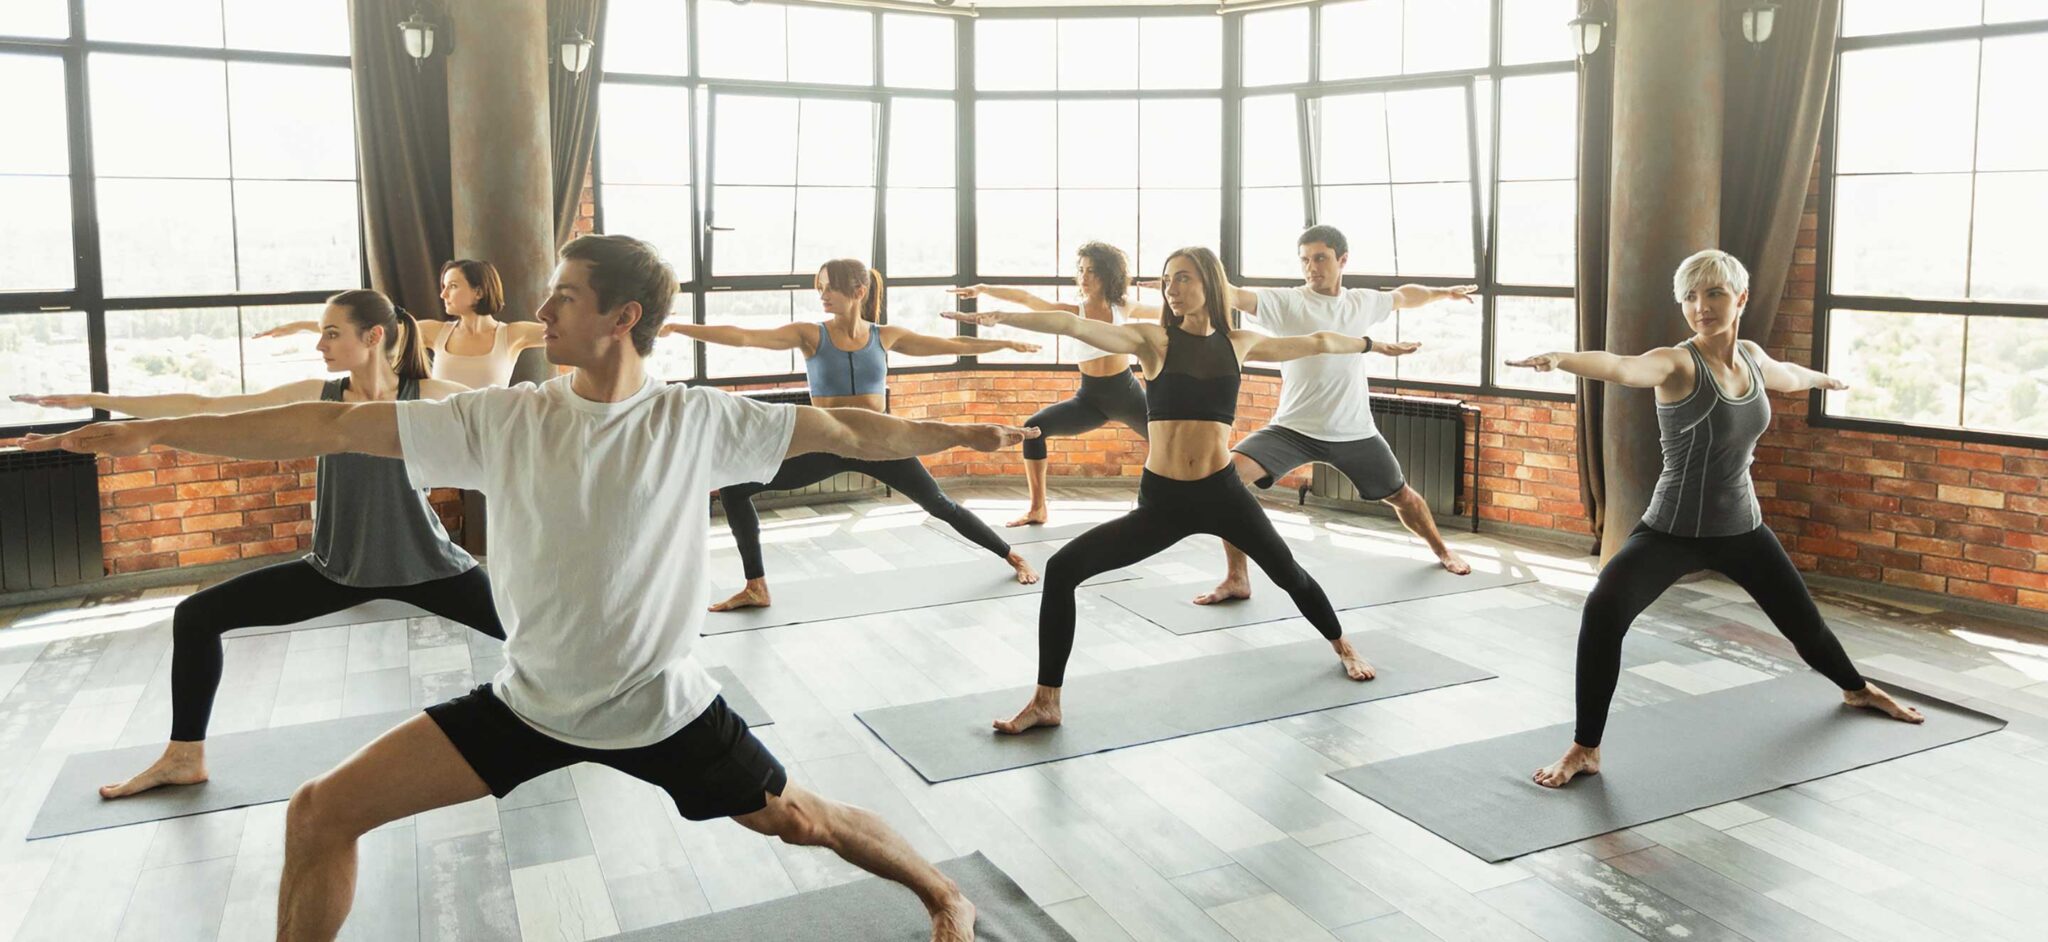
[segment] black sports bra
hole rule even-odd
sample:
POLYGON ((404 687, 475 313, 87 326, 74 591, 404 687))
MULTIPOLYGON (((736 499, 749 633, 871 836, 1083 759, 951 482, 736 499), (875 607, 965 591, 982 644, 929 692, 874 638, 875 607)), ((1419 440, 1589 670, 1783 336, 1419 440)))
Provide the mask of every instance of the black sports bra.
POLYGON ((1192 334, 1171 323, 1166 328, 1168 339, 1165 361, 1158 374, 1147 383, 1147 421, 1194 420, 1233 423, 1242 376, 1228 329, 1218 328, 1205 335, 1192 334))

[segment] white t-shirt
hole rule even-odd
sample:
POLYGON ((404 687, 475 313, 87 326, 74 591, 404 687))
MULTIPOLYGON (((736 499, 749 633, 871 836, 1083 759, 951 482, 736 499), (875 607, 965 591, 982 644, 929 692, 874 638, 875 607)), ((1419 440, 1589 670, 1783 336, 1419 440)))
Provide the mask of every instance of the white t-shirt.
POLYGON ((493 680, 497 696, 535 730, 572 745, 610 749, 651 745, 677 732, 709 707, 719 688, 691 655, 707 606, 707 493, 721 485, 771 480, 784 456, 795 426, 796 410, 708 389, 664 384, 654 379, 624 402, 602 403, 581 398, 566 375, 548 382, 468 391, 441 400, 398 403, 399 433, 411 482, 418 487, 459 487, 481 491, 489 500, 492 541, 489 561, 493 598, 507 635, 503 667, 493 680))
MULTIPOLYGON (((1355 441, 1378 435, 1371 411, 1366 363, 1363 355, 1318 355, 1280 363, 1283 382, 1279 407, 1270 423, 1324 441, 1355 441)), ((1324 330, 1360 337, 1393 314, 1393 293, 1369 289, 1347 289, 1335 297, 1318 294, 1305 287, 1256 289, 1257 304, 1252 323, 1276 336, 1305 335, 1324 330)))

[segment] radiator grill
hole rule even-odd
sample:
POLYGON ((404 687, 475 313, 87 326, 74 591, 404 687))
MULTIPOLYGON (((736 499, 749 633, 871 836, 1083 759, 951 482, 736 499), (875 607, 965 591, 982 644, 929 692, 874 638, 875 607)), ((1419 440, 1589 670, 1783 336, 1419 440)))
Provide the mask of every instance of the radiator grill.
MULTIPOLYGON (((1477 531, 1476 468, 1470 492, 1463 484, 1466 449, 1465 422, 1468 414, 1473 421, 1476 440, 1479 411, 1460 400, 1376 394, 1371 397, 1371 406, 1376 424, 1402 468, 1410 486, 1420 493, 1434 514, 1445 517, 1456 513, 1461 496, 1471 511, 1473 529, 1477 531)), ((1302 494, 1346 501, 1365 501, 1346 477, 1328 465, 1316 463, 1312 466, 1310 482, 1302 487, 1302 494)))
POLYGON ((30 453, 17 448, 0 449, 0 591, 12 592, 72 585, 104 578, 96 461, 92 456, 61 452, 30 453))

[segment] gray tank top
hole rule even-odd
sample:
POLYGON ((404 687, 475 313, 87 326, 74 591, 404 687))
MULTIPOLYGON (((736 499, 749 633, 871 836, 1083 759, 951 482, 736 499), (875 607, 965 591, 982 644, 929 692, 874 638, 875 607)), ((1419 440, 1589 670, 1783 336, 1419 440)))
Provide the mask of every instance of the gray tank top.
MULTIPOLYGON (((412 487, 403 460, 344 452, 318 458, 312 550, 304 559, 330 580, 352 587, 381 587, 418 584, 458 575, 478 565, 473 557, 452 543, 423 491, 412 487)), ((324 383, 322 401, 342 401, 350 380, 346 377, 324 383)), ((419 385, 417 380, 401 379, 398 400, 418 399, 419 385)))
POLYGON ((1750 392, 1739 400, 1725 396, 1701 354, 1689 340, 1679 345, 1693 356, 1697 384, 1687 399, 1656 405, 1663 459, 1661 472, 1643 521, 1653 529, 1675 536, 1704 537, 1741 535, 1763 524, 1750 473, 1755 445, 1769 424, 1772 413, 1760 369, 1745 348, 1737 344, 1738 355, 1750 375, 1750 392))

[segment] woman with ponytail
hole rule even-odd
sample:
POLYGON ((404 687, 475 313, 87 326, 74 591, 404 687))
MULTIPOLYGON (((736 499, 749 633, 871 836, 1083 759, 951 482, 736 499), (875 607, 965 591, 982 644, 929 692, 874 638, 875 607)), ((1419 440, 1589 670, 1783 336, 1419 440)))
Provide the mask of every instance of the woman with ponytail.
MULTIPOLYGON (((432 351, 430 375, 469 388, 509 385, 520 352, 545 346, 542 325, 533 321, 504 322, 497 319, 506 301, 501 275, 489 261, 458 259, 445 263, 441 270, 441 300, 450 320, 414 322, 423 347, 432 351)), ((321 325, 313 320, 287 323, 254 335, 254 339, 320 331, 321 325)))
MULTIPOLYGON (((102 798, 120 798, 165 785, 194 784, 208 780, 203 744, 223 662, 221 634, 237 628, 292 624, 382 598, 402 601, 501 640, 503 635, 486 574, 469 554, 452 544, 423 491, 412 488, 401 460, 348 453, 318 459, 311 552, 301 559, 251 571, 194 594, 177 605, 173 618, 171 738, 163 755, 147 769, 123 783, 100 787, 102 798)), ((15 400, 59 408, 94 408, 146 418, 246 411, 312 400, 359 402, 444 398, 464 387, 430 377, 419 323, 378 291, 358 289, 331 296, 320 321, 317 348, 330 370, 347 374, 333 380, 304 380, 250 395, 213 397, 197 395, 117 396, 102 394, 16 396, 15 400)))
MULTIPOLYGON (((885 285, 881 275, 856 259, 834 259, 821 267, 814 282, 828 320, 816 323, 796 322, 770 329, 688 324, 665 324, 660 334, 678 334, 707 343, 775 350, 800 350, 804 355, 812 405, 827 408, 848 407, 887 412, 887 350, 914 356, 979 354, 1003 350, 1036 351, 1037 345, 1014 341, 926 335, 883 323, 885 285)), ((811 453, 787 459, 771 481, 720 488, 719 496, 743 563, 746 585, 739 593, 710 607, 713 612, 770 605, 760 545, 760 524, 752 502, 758 492, 800 488, 846 471, 862 473, 902 493, 965 537, 1009 563, 1020 583, 1035 583, 1039 575, 988 524, 947 497, 925 467, 915 457, 876 463, 825 453, 811 453)))

